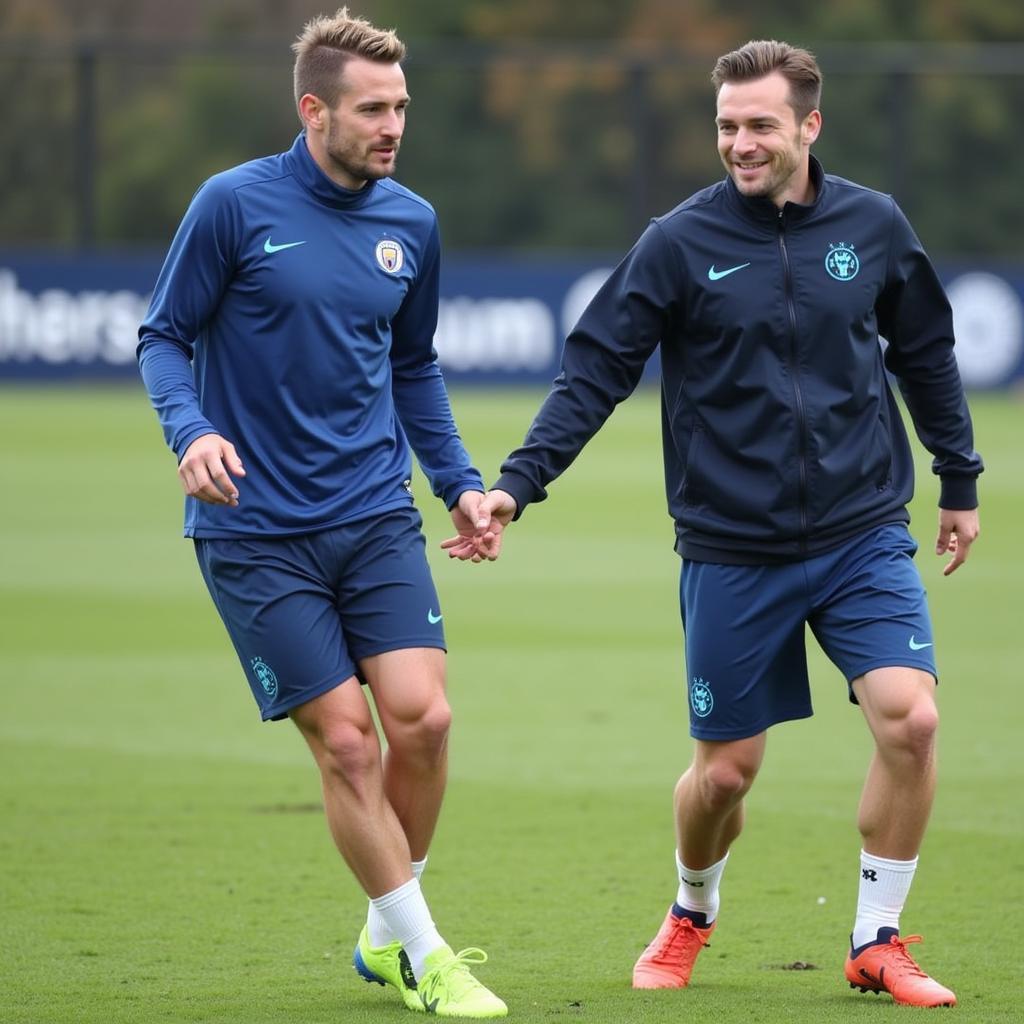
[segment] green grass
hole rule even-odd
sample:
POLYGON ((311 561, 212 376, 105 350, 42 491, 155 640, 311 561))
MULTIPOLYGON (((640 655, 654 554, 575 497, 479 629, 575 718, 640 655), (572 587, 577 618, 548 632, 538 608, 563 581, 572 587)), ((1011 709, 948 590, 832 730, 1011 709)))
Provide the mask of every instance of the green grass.
MULTIPOLYGON (((0 1017, 5 1023, 220 1022, 255 1024, 409 1021, 394 993, 359 983, 348 963, 365 902, 333 851, 318 804, 318 781, 304 746, 288 724, 262 725, 180 530, 180 498, 173 463, 140 390, 8 390, 0 391, 0 1017)), ((671 525, 663 511, 657 398, 645 392, 628 401, 542 504, 511 529, 499 564, 451 564, 435 546, 448 532, 445 513, 419 483, 450 642, 450 691, 455 713, 450 790, 424 885, 440 929, 456 945, 484 945, 493 959, 481 972, 521 1022, 868 1021, 895 1012, 887 1001, 850 992, 841 978, 841 961, 857 889, 856 800, 871 747, 839 675, 810 644, 816 717, 776 729, 723 885, 721 925, 687 992, 633 993, 629 969, 675 893, 670 792, 689 755, 671 525), (818 970, 782 970, 800 959, 818 970)), ((966 568, 944 580, 933 548, 936 486, 923 459, 913 526, 931 599, 943 682, 940 791, 903 926, 927 937, 919 959, 960 994, 959 1020, 1003 1022, 1020 1014, 1020 922, 1024 893, 1019 512, 1024 498, 1024 407, 1010 399, 974 398, 978 445, 986 457, 981 538, 966 568)), ((460 392, 453 398, 462 431, 488 478, 526 429, 539 395, 460 392)))

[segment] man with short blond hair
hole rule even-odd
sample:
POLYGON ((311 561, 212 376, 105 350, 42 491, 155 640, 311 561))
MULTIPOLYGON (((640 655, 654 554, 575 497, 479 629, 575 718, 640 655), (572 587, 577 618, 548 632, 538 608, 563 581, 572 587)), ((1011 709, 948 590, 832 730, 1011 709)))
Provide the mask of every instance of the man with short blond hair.
POLYGON ((368 918, 356 945, 353 964, 366 981, 395 986, 407 1007, 447 1017, 503 1017, 507 1007, 468 970, 487 956, 474 947, 455 954, 438 933, 419 885, 446 784, 450 711, 445 694, 445 645, 441 608, 426 560, 422 524, 411 494, 411 452, 460 531, 474 532, 483 488, 457 433, 432 342, 438 315, 439 242, 436 216, 428 203, 392 180, 408 105, 401 40, 342 10, 309 22, 295 47, 295 92, 302 131, 289 151, 216 174, 198 190, 173 241, 139 334, 140 370, 173 452, 186 496, 185 534, 193 538, 202 574, 242 664, 263 720, 293 719, 320 769, 326 816, 335 844, 370 900, 368 918), (373 700, 388 747, 383 755, 364 684, 373 700))

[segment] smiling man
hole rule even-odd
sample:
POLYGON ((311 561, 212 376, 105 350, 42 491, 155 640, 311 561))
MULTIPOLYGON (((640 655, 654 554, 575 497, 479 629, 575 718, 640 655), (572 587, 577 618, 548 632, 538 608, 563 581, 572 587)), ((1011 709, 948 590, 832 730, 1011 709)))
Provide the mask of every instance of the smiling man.
POLYGON ((818 100, 811 82, 793 81, 780 72, 775 72, 758 81, 756 89, 744 81, 723 81, 718 92, 718 147, 721 159, 742 196, 768 199, 781 210, 787 202, 804 205, 814 202, 815 190, 810 174, 809 148, 820 132, 821 116, 815 105, 818 100))
POLYGON ((425 556, 422 522, 410 492, 412 450, 459 530, 473 532, 483 488, 455 428, 432 341, 438 316, 439 241, 435 213, 428 203, 392 180, 408 107, 401 40, 342 10, 310 22, 295 45, 294 92, 302 130, 289 151, 219 173, 199 188, 173 241, 139 337, 141 373, 173 453, 186 497, 185 530, 264 720, 293 719, 320 769, 326 818, 339 851, 370 899, 368 919, 355 947, 354 964, 365 980, 395 986, 408 1008, 454 1017, 502 1017, 506 1005, 472 977, 468 966, 487 959, 477 948, 455 954, 438 933, 419 886, 445 789, 450 711, 446 698, 444 619, 425 556), (367 693, 371 694, 388 747, 383 757, 367 693))
MULTIPOLYGON (((720 58, 711 77, 717 92, 718 149, 728 176, 653 222, 592 302, 565 343, 561 373, 519 448, 509 456, 481 511, 494 516, 494 537, 564 470, 638 382, 647 359, 660 345, 665 477, 681 567, 680 589, 693 760, 675 788, 677 894, 664 923, 633 969, 634 988, 683 988, 717 924, 720 879, 744 820, 744 797, 760 769, 770 725, 812 715, 804 639, 807 625, 845 678, 849 700, 860 706, 875 743, 857 818, 864 845, 855 871, 860 892, 844 975, 854 988, 890 992, 897 1003, 921 1006, 953 1005, 955 994, 920 971, 899 934, 900 916, 914 872, 935 789, 936 673, 934 636, 907 526, 913 485, 913 455, 885 370, 893 372, 941 483, 936 554, 951 553, 946 576, 962 565, 978 532, 976 478, 982 469, 956 364, 950 306, 922 246, 892 198, 826 173, 809 151, 821 131, 820 72, 812 54, 778 41, 754 41, 720 58)), ((465 530, 444 543, 455 558, 477 558, 497 552, 465 530)), ((799 890, 804 871, 794 863, 791 882, 799 890)))

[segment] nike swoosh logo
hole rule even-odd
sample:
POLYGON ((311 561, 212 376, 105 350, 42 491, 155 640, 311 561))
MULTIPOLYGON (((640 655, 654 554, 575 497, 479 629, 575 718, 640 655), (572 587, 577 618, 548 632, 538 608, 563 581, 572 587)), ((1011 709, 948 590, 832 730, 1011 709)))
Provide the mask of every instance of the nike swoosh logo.
POLYGON ((264 244, 264 251, 270 255, 279 251, 306 244, 305 240, 294 242, 275 245, 271 241, 271 236, 268 237, 264 244))
POLYGON ((708 277, 710 281, 716 281, 751 265, 749 262, 723 270, 718 272, 713 264, 708 271, 708 277))
POLYGON ((909 641, 909 648, 914 651, 922 650, 933 645, 931 642, 922 643, 916 642, 916 637, 912 635, 909 641))
POLYGON ((435 615, 432 610, 433 609, 428 609, 427 617, 429 624, 437 624, 443 619, 443 615, 439 614, 435 615))

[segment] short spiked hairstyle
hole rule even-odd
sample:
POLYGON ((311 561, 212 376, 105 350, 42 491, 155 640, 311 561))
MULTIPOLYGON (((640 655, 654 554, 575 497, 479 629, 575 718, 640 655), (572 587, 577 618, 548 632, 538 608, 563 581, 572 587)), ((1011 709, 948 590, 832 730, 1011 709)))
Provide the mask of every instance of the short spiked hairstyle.
POLYGON ((757 40, 748 42, 738 49, 720 57, 714 67, 711 78, 717 94, 723 84, 760 79, 776 71, 781 73, 789 82, 789 102, 795 113, 798 121, 802 121, 811 111, 819 108, 822 88, 822 75, 815 58, 809 51, 776 40, 757 40))
POLYGON ((350 16, 347 7, 340 7, 333 16, 322 15, 309 21, 292 47, 296 55, 294 70, 294 92, 297 107, 302 96, 308 93, 316 96, 330 108, 334 108, 342 91, 344 66, 354 57, 387 64, 400 63, 406 55, 406 47, 393 30, 380 30, 364 19, 350 16))

